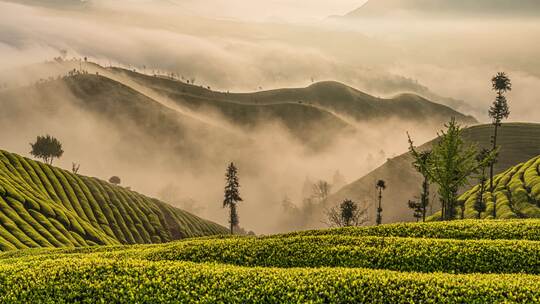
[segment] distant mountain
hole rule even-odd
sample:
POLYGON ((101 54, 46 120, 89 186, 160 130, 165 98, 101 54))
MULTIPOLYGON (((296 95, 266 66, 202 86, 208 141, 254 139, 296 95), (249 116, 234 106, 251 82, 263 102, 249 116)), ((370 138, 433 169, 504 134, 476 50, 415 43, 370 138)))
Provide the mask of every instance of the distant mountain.
POLYGON ((359 8, 347 14, 346 17, 354 18, 361 17, 363 18, 408 15, 422 15, 434 17, 438 15, 483 16, 502 16, 506 17, 527 16, 538 16, 540 13, 540 1, 534 0, 514 0, 510 1, 506 0, 371 0, 359 8))
MULTIPOLYGON (((477 123, 476 119, 414 94, 403 94, 387 99, 377 98, 338 82, 319 82, 304 88, 292 88, 246 93, 233 93, 213 91, 209 88, 191 84, 163 76, 151 76, 120 68, 106 68, 90 63, 84 63, 84 67, 90 73, 54 80, 46 76, 51 70, 58 74, 64 74, 73 69, 80 69, 81 63, 77 61, 69 61, 61 63, 49 63, 45 66, 33 67, 21 75, 36 74, 46 81, 28 88, 0 91, 0 102, 8 102, 22 96, 24 100, 38 99, 39 104, 55 103, 55 93, 66 87, 71 99, 79 101, 74 105, 91 110, 95 114, 114 122, 120 119, 127 120, 140 132, 149 133, 154 137, 158 134, 170 135, 170 142, 180 134, 184 134, 187 139, 182 142, 186 145, 195 145, 188 138, 236 138, 228 127, 239 127, 248 131, 259 125, 276 121, 290 131, 293 136, 312 149, 322 149, 331 144, 337 135, 352 135, 357 129, 357 124, 361 122, 377 124, 394 118, 424 128, 428 126, 439 127, 454 116, 461 123, 469 125, 477 123), (211 124, 216 121, 215 113, 225 120, 227 126, 211 124), (159 115, 165 115, 166 119, 159 119, 159 115)), ((19 112, 24 105, 18 102, 19 112)), ((130 124, 124 121, 119 128, 130 124)), ((404 133, 405 129, 395 130, 404 133)))
MULTIPOLYGON (((384 209, 383 218, 384 223, 414 220, 411 210, 407 206, 407 201, 414 198, 420 194, 422 179, 413 167, 411 153, 406 153, 397 157, 390 159, 383 165, 368 174, 344 187, 328 198, 327 205, 331 206, 347 198, 361 202, 375 202, 375 184, 378 179, 386 180, 387 188, 384 193, 383 205, 384 209)), ((500 157, 495 167, 496 174, 502 172, 515 165, 540 155, 540 124, 506 123, 500 130, 498 141, 501 147, 500 157)), ((468 142, 476 144, 480 147, 488 147, 490 143, 490 138, 492 131, 491 125, 482 125, 469 128, 464 130, 464 136, 468 142)), ((433 145, 433 140, 421 146, 420 149, 427 149, 433 145)), ((435 212, 441 207, 436 203, 430 208, 435 212)), ((433 203, 437 197, 435 188, 431 194, 433 203)), ((375 210, 371 208, 371 220, 374 220, 375 210)))
MULTIPOLYGON (((331 81, 315 83, 305 88, 288 88, 249 93, 229 93, 213 91, 207 88, 200 87, 169 79, 149 76, 121 69, 113 69, 117 73, 121 73, 152 89, 165 94, 169 97, 195 110, 204 109, 210 107, 218 110, 233 121, 249 124, 260 118, 262 113, 278 119, 289 126, 300 118, 305 123, 311 120, 309 113, 319 111, 324 112, 324 116, 330 115, 343 122, 355 121, 360 122, 379 121, 392 118, 399 118, 404 120, 424 123, 430 121, 437 123, 444 123, 452 116, 466 124, 473 124, 477 122, 473 117, 462 114, 446 106, 432 102, 420 96, 413 94, 402 94, 388 99, 378 98, 367 94, 341 83, 331 81)), ((320 125, 320 118, 316 118, 317 124, 320 125)))
POLYGON ((28 159, 15 154, 0 150, 0 251, 38 247, 77 247, 101 245, 160 243, 190 237, 223 234, 227 232, 225 228, 159 201, 121 187, 112 185, 101 180, 76 174, 39 162, 28 159))

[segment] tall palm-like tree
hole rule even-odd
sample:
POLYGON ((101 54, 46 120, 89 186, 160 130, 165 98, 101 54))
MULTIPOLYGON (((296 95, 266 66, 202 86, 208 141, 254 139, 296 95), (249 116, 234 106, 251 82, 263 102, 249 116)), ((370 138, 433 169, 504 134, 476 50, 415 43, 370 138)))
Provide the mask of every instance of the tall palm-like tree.
MULTIPOLYGON (((497 94, 496 98, 489 110, 489 115, 492 119, 492 123, 494 127, 494 133, 492 137, 492 152, 496 151, 497 147, 498 128, 502 125, 502 120, 508 118, 510 114, 507 99, 504 94, 512 90, 512 84, 510 79, 506 73, 501 72, 492 78, 492 88, 497 94)), ((495 158, 490 165, 490 192, 493 193, 494 187, 493 181, 495 158)), ((494 204, 493 209, 493 217, 496 218, 496 200, 494 196, 493 200, 494 204)))
POLYGON ((378 180, 376 184, 376 188, 378 191, 378 201, 377 216, 376 221, 377 225, 381 225, 382 223, 382 210, 383 212, 382 205, 382 190, 383 192, 386 188, 386 184, 384 180, 378 180))

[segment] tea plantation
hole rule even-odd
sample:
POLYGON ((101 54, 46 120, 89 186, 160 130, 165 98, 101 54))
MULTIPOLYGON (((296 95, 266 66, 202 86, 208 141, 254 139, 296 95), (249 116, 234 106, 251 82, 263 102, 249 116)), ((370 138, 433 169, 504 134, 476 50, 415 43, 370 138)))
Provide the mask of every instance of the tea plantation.
MULTIPOLYGON (((380 226, 306 231, 258 237, 233 237, 224 235, 226 229, 155 200, 99 180, 74 174, 0 150, 0 238, 2 245, 0 256, 0 303, 536 303, 540 302, 540 219, 461 220, 450 222, 404 223, 380 226)), ((539 157, 497 176, 497 191, 509 191, 507 197, 517 199, 523 187, 526 204, 536 207, 529 199, 534 197, 538 165, 539 157), (512 182, 517 175, 519 182, 512 182)), ((514 210, 518 204, 510 199, 508 205, 514 210)), ((464 195, 473 195, 474 189, 464 195)))
POLYGON ((165 244, 101 246, 76 248, 14 250, 0 253, 0 302, 5 303, 53 303, 290 303, 535 303, 540 301, 540 220, 467 220, 448 223, 399 224, 376 227, 350 228, 312 231, 261 237, 210 237, 182 240, 165 244))
POLYGON ((190 237, 220 234, 227 231, 224 227, 197 217, 159 201, 97 179, 71 173, 67 171, 0 150, 0 250, 7 250, 40 247, 74 247, 100 245, 158 243, 190 237))
MULTIPOLYGON (((495 190, 493 194, 489 192, 489 185, 484 195, 484 199, 487 204, 487 211, 481 214, 481 218, 490 218, 493 210, 493 195, 496 199, 497 217, 502 219, 521 218, 540 218, 540 155, 524 163, 512 167, 500 174, 494 177, 495 190)), ((479 215, 474 209, 474 204, 479 194, 480 186, 478 185, 473 188, 461 196, 459 199, 465 201, 465 218, 475 218, 479 215)))

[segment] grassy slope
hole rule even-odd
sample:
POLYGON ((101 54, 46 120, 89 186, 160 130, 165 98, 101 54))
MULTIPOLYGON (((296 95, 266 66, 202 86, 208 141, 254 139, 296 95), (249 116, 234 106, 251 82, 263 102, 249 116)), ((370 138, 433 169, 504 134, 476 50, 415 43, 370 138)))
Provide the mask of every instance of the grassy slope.
POLYGON ((74 174, 67 171, 0 150, 0 249, 5 250, 35 247, 62 247, 121 244, 158 243, 189 237, 226 233, 225 228, 158 201, 120 187, 116 187, 98 179, 74 174))
MULTIPOLYGON (((387 223, 408 220, 413 220, 412 213, 407 206, 407 201, 419 195, 422 179, 412 166, 412 158, 408 152, 395 158, 389 160, 381 166, 358 180, 351 183, 329 197, 328 204, 334 204, 346 198, 360 201, 371 200, 375 198, 374 186, 377 179, 384 179, 388 187, 384 193, 383 204, 384 210, 383 221, 387 223)), ((507 123, 502 126, 498 141, 501 147, 500 158, 496 166, 496 174, 514 165, 528 160, 540 154, 540 124, 507 123)), ((488 147, 492 130, 491 125, 482 125, 465 129, 464 136, 469 142, 474 143, 481 147, 488 147)), ((424 144, 421 148, 430 148, 434 141, 424 144)), ((436 210, 440 207, 436 205, 432 207, 436 210)), ((433 196, 436 190, 431 190, 433 196)))
MULTIPOLYGON (((163 93, 196 109, 205 107, 213 107, 234 121, 249 122, 252 117, 258 117, 258 111, 268 111, 270 115, 281 119, 287 124, 290 119, 295 119, 299 117, 288 117, 289 112, 298 112, 300 107, 306 111, 321 111, 338 119, 342 117, 353 118, 358 121, 365 121, 385 119, 396 117, 412 121, 421 121, 432 120, 442 122, 447 122, 448 118, 454 116, 460 121, 467 124, 476 123, 475 119, 457 112, 446 106, 434 103, 415 94, 402 94, 390 99, 384 99, 371 96, 339 82, 328 81, 316 83, 304 88, 296 88, 280 89, 249 93, 229 93, 219 92, 169 79, 148 76, 120 69, 113 69, 117 73, 124 74, 151 88, 163 93), (264 107, 264 110, 255 110, 253 106, 264 107)), ((308 120, 310 116, 306 116, 303 120, 308 120)))
POLYGON ((49 301, 64 302, 83 301, 164 303, 197 301, 204 302, 248 303, 272 302, 357 303, 532 303, 540 300, 540 285, 538 255, 540 220, 486 221, 465 221, 394 225, 310 231, 264 237, 228 237, 195 239, 155 245, 108 246, 73 249, 38 249, 15 251, 0 254, 0 278, 1 302, 27 302, 49 301))
MULTIPOLYGON (((511 167, 504 172, 494 177, 495 189, 494 193, 485 192, 484 197, 488 207, 487 211, 481 215, 484 218, 490 218, 493 210, 493 194, 496 198, 497 204, 497 217, 505 219, 510 218, 540 218, 540 155, 524 163, 511 167)), ((475 218, 479 215, 474 209, 474 204, 479 194, 480 187, 478 184, 459 198, 465 202, 465 218, 475 218)))

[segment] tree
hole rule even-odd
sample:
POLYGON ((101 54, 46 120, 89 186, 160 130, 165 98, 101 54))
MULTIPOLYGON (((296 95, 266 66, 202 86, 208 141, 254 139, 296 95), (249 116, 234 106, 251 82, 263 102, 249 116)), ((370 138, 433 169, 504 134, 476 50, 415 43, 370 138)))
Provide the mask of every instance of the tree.
POLYGON ((238 171, 234 163, 230 163, 227 169, 226 176, 226 184, 224 194, 223 208, 227 208, 226 207, 230 209, 229 220, 230 226, 230 230, 231 234, 234 234, 234 227, 238 226, 239 222, 239 218, 237 212, 237 203, 243 201, 239 193, 239 186, 240 188, 238 177, 237 175, 238 171))
POLYGON ((80 168, 80 164, 78 164, 74 162, 72 162, 72 173, 76 174, 78 173, 80 168))
MULTIPOLYGON (((466 145, 461 135, 462 129, 453 117, 450 122, 444 126, 448 129, 440 132, 438 141, 434 146, 429 161, 425 164, 421 164, 422 168, 433 182, 437 184, 439 189, 438 191, 440 200, 442 204, 442 220, 451 220, 455 218, 455 210, 458 204, 457 198, 460 187, 466 185, 470 176, 478 171, 483 166, 492 161, 493 153, 480 162, 477 159, 477 148, 473 145, 466 145)), ((419 159, 421 156, 419 151, 415 148, 412 140, 409 135, 410 151, 415 159, 419 159)))
POLYGON ((64 151, 62 149, 62 145, 59 140, 49 135, 44 136, 38 136, 35 143, 30 144, 32 149, 30 153, 33 156, 39 159, 43 159, 46 164, 52 165, 54 158, 59 158, 63 155, 64 151))
POLYGON ((417 222, 425 216, 424 208, 422 208, 422 204, 421 201, 417 201, 409 200, 408 203, 408 207, 413 210, 413 216, 416 220, 417 222))
MULTIPOLYGON (((501 72, 492 78, 492 88, 497 94, 496 98, 488 112, 491 119, 492 117, 492 123, 494 127, 494 133, 492 137, 492 153, 497 149, 498 128, 502 126, 502 120, 509 117, 510 113, 505 93, 512 90, 512 86, 510 78, 503 72, 501 72)), ((493 193, 494 187, 493 181, 494 173, 494 166, 496 161, 495 157, 490 164, 490 192, 493 193)), ((496 218, 496 198, 493 197, 494 206, 493 207, 493 218, 496 218)))
POLYGON ((427 208, 429 205, 429 192, 430 184, 429 175, 426 171, 427 166, 430 160, 432 152, 431 150, 427 150, 418 153, 418 157, 414 157, 413 165, 418 172, 423 176, 422 191, 420 199, 418 203, 422 215, 421 218, 424 223, 426 219, 427 208))
MULTIPOLYGON (((484 199, 485 185, 487 180, 486 173, 486 169, 487 164, 481 167, 479 171, 479 182, 480 188, 478 192, 477 197, 474 204, 474 210, 478 212, 478 218, 480 219, 482 213, 486 211, 487 207, 484 199)), ((477 162, 485 164, 484 160, 490 156, 490 151, 487 149, 482 149, 477 156, 477 162)))
POLYGON ((327 212, 328 219, 330 222, 330 226, 344 227, 355 226, 360 226, 366 222, 367 222, 367 217, 368 209, 365 205, 363 208, 360 208, 359 204, 351 200, 345 199, 339 206, 339 208, 334 207, 327 212))
POLYGON ((386 185, 384 180, 378 180, 376 184, 376 188, 378 191, 378 201, 377 216, 376 221, 377 225, 381 225, 382 223, 382 210, 383 212, 382 205, 382 191, 386 189, 386 185))
POLYGON ((325 201, 328 196, 330 195, 331 190, 331 186, 328 182, 321 180, 319 181, 313 185, 313 195, 321 202, 325 201))
POLYGON ((121 184, 121 180, 120 177, 116 176, 112 176, 109 180, 110 183, 115 185, 119 185, 121 184))

